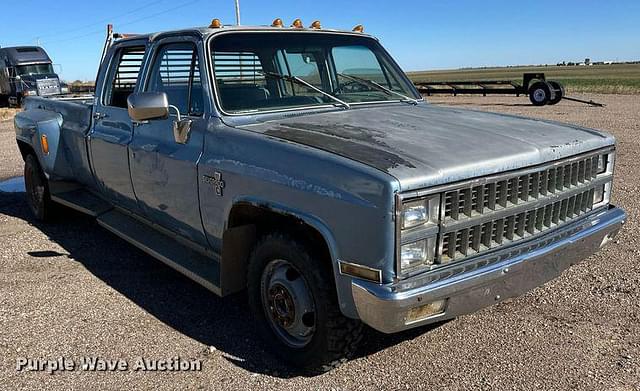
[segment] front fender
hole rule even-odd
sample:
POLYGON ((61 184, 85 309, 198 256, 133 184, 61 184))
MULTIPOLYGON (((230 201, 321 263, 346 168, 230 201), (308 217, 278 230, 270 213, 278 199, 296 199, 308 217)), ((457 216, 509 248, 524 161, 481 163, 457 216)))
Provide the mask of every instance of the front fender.
POLYGON ((339 264, 339 252, 337 242, 333 235, 331 230, 328 225, 319 217, 272 200, 253 196, 239 196, 234 198, 233 202, 225 214, 229 217, 233 208, 239 204, 250 205, 257 207, 264 208, 270 211, 284 216, 291 217, 301 221, 318 232, 324 240, 330 254, 336 289, 341 311, 347 316, 354 318, 358 318, 353 299, 351 286, 352 282, 351 278, 340 273, 339 264))

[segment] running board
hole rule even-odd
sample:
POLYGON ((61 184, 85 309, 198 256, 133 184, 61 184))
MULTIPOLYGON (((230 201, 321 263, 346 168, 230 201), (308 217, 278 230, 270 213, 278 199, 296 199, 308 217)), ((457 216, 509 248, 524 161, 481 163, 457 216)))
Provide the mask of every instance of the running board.
POLYGON ((220 288, 220 262, 214 258, 205 255, 178 241, 174 238, 161 232, 153 227, 117 209, 114 209, 98 216, 97 221, 104 228, 176 270, 220 296, 222 292, 220 288))
POLYGON ((80 188, 63 192, 53 192, 52 190, 51 197, 52 201, 91 216, 96 217, 112 209, 113 209, 112 205, 87 190, 80 188))

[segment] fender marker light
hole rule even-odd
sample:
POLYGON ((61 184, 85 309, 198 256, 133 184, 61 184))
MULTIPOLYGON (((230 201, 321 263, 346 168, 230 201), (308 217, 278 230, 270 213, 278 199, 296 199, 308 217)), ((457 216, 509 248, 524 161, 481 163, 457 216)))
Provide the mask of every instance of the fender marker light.
POLYGON ((49 153, 49 146, 47 136, 44 134, 42 134, 40 138, 42 151, 44 155, 48 155, 49 153))
POLYGON ((292 24, 291 27, 295 28, 300 29, 304 28, 303 22, 298 18, 299 19, 295 19, 292 24))
POLYGON ((323 28, 321 26, 321 22, 318 20, 314 21, 311 25, 310 28, 315 29, 319 29, 323 28))
POLYGON ((354 32, 363 33, 364 33, 364 26, 360 24, 356 26, 355 26, 352 31, 354 32))
POLYGON ((282 19, 278 18, 276 18, 273 22, 271 26, 280 28, 284 27, 284 25, 282 19))
POLYGON ((222 24, 220 20, 216 18, 217 19, 213 19, 209 27, 210 28, 221 28, 222 26, 222 24))

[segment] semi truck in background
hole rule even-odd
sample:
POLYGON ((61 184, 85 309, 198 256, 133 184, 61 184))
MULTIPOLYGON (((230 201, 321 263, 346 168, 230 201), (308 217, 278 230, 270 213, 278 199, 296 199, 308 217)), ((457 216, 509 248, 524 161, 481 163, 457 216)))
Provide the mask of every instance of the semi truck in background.
POLYGON ((21 46, 0 48, 0 106, 19 107, 24 97, 31 96, 49 96, 69 92, 60 81, 59 76, 55 73, 51 59, 43 48, 35 46, 21 46))

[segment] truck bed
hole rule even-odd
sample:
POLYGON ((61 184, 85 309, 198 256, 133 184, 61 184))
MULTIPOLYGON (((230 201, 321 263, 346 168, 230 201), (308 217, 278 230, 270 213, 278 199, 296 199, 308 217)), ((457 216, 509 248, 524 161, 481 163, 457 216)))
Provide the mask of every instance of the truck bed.
POLYGON ((21 148, 32 146, 45 172, 51 179, 56 181, 71 180, 85 184, 90 184, 93 180, 90 169, 86 139, 92 123, 93 97, 87 96, 77 97, 69 97, 62 96, 53 98, 31 97, 26 99, 24 105, 25 111, 17 114, 15 119, 16 137, 21 148), (44 134, 49 146, 49 154, 45 153, 35 146, 41 145, 41 139, 44 134))

